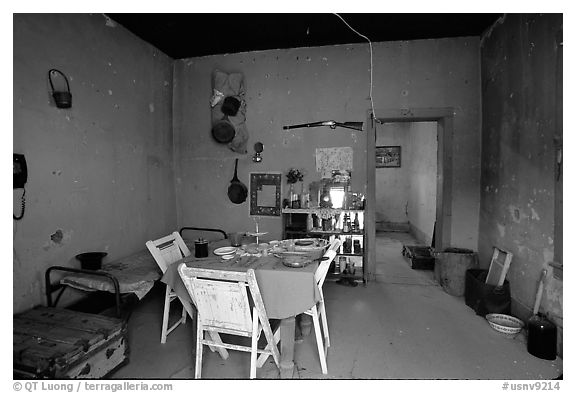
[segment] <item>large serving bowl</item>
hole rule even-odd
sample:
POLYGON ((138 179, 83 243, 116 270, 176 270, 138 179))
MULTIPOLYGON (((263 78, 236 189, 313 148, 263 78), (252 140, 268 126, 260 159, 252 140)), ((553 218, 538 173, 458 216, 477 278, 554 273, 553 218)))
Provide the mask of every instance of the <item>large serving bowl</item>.
POLYGON ((308 266, 313 260, 309 255, 305 253, 295 252, 286 252, 278 256, 282 259, 282 263, 286 266, 296 268, 308 266))
POLYGON ((282 241, 282 246, 287 248, 290 252, 291 251, 308 254, 312 259, 316 259, 321 258, 324 254, 326 250, 330 243, 325 239, 313 238, 303 238, 301 239, 294 239, 286 240, 282 241), (290 250, 291 246, 289 246, 293 244, 293 250, 290 250))

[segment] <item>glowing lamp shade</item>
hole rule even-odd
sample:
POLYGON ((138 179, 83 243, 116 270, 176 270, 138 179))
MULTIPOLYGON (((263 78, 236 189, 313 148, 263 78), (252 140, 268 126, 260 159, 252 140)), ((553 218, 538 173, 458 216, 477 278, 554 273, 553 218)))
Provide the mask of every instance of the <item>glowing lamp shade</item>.
POLYGON ((336 209, 342 208, 343 206, 344 199, 345 193, 344 187, 331 187, 329 192, 330 198, 332 202, 332 207, 336 209))

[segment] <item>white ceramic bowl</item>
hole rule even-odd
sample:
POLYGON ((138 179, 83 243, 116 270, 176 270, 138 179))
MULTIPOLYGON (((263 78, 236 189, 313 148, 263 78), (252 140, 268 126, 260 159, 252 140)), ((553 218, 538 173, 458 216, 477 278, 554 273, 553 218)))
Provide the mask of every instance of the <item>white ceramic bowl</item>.
POLYGON ((510 315, 502 314, 491 313, 486 315, 486 319, 492 328, 497 331, 507 336, 512 337, 516 336, 521 330, 524 326, 524 323, 519 319, 510 315))

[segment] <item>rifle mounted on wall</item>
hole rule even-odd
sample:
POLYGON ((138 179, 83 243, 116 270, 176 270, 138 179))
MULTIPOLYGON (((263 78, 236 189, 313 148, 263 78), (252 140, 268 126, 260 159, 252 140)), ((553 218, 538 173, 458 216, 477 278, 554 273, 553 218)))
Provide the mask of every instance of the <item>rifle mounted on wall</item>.
POLYGON ((363 122, 347 122, 341 123, 332 120, 328 121, 325 121, 309 123, 294 125, 287 126, 283 126, 283 129, 288 130, 286 129, 306 128, 324 126, 328 126, 332 129, 335 129, 336 127, 340 127, 352 129, 360 131, 363 131, 363 122))

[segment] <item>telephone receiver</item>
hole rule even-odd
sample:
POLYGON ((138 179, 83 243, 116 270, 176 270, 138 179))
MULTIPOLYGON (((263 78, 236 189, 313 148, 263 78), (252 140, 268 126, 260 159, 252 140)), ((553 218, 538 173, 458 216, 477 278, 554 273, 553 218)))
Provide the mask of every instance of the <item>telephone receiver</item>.
POLYGON ((21 199, 21 212, 19 216, 13 215, 14 220, 19 220, 23 218, 25 209, 25 190, 24 186, 27 181, 28 174, 25 156, 21 154, 13 154, 13 189, 18 189, 23 188, 23 193, 21 199))

